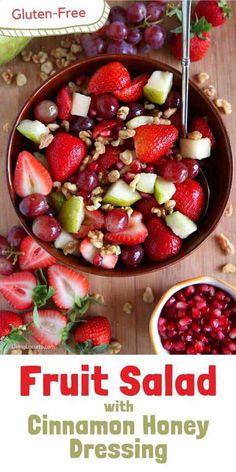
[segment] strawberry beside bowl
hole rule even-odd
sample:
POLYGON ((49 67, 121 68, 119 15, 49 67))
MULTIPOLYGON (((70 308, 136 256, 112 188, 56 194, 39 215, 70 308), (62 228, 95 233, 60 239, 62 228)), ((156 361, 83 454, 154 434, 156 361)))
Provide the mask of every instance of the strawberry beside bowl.
MULTIPOLYGON (((152 74, 156 71, 168 72, 168 77, 173 74, 174 99, 177 104, 181 89, 181 74, 169 66, 152 59, 137 56, 107 55, 84 60, 61 71, 43 84, 26 103, 18 116, 10 137, 7 159, 7 175, 10 195, 17 214, 25 228, 36 240, 39 244, 62 263, 89 273, 104 276, 127 276, 145 274, 168 266, 181 260, 192 252, 211 234, 222 215, 227 204, 232 182, 232 153, 228 136, 218 111, 205 95, 194 83, 190 83, 190 101, 192 118, 207 116, 214 137, 204 138, 208 147, 213 139, 217 140, 209 159, 204 159, 204 170, 210 189, 210 202, 204 215, 204 195, 199 177, 191 178, 175 188, 175 194, 179 201, 179 205, 185 206, 189 195, 193 195, 195 204, 189 209, 184 207, 184 222, 188 225, 187 232, 193 233, 184 240, 171 231, 179 225, 179 210, 165 220, 154 215, 147 224, 144 214, 159 206, 163 197, 162 178, 159 182, 155 198, 149 187, 154 185, 155 174, 162 175, 164 170, 154 168, 157 151, 149 142, 154 139, 157 127, 165 143, 160 151, 162 157, 169 153, 168 149, 177 138, 180 112, 176 112, 170 126, 152 124, 153 118, 151 109, 145 109, 140 115, 146 114, 145 123, 139 122, 138 127, 133 122, 141 117, 135 116, 132 122, 131 133, 135 125, 135 150, 140 159, 132 162, 131 173, 128 165, 117 161, 116 148, 109 145, 109 156, 99 156, 98 164, 104 166, 114 162, 117 167, 111 166, 109 171, 116 169, 123 175, 122 165, 126 170, 125 177, 120 179, 111 192, 109 187, 103 199, 103 205, 113 205, 114 211, 111 218, 101 214, 100 209, 91 211, 91 202, 86 204, 85 217, 87 223, 89 210, 89 224, 92 230, 102 229, 105 221, 105 244, 121 249, 121 256, 105 254, 101 256, 101 252, 97 245, 92 247, 88 240, 83 221, 81 232, 75 229, 81 214, 81 200, 86 192, 86 181, 81 173, 76 177, 77 189, 82 190, 75 195, 64 203, 60 212, 60 224, 56 220, 50 229, 50 233, 45 241, 42 220, 47 225, 52 222, 53 213, 49 207, 48 197, 53 181, 71 182, 74 160, 63 159, 63 165, 58 165, 58 156, 62 154, 67 157, 78 143, 76 135, 69 137, 64 128, 57 131, 51 144, 43 150, 50 165, 51 176, 41 167, 45 162, 45 157, 35 164, 34 152, 39 150, 30 141, 32 129, 23 129, 24 120, 36 120, 42 113, 39 104, 45 100, 54 100, 57 95, 57 104, 60 109, 60 121, 66 120, 68 112, 68 97, 64 86, 85 76, 94 77, 94 73, 104 66, 115 62, 126 68, 132 77, 133 85, 131 92, 134 97, 140 95, 140 89, 152 74), (54 246, 54 242, 60 231, 60 225, 69 233, 80 237, 80 250, 83 257, 69 253, 65 254, 54 246), (37 174, 33 193, 41 192, 46 196, 38 203, 36 198, 37 210, 40 216, 33 219, 25 216, 32 202, 25 199, 26 190, 30 185, 25 177, 27 168, 32 177, 37 174), (133 192, 134 197, 133 214, 127 218, 122 207, 127 207, 130 196, 130 184, 140 170, 141 163, 142 186, 139 181, 138 192, 133 192), (141 74, 144 83, 136 82, 136 77, 141 74), (153 244, 153 238, 159 235, 158 245, 153 244), (77 216, 75 221, 70 217, 75 211, 77 216), (136 253, 132 253, 134 245, 138 246, 136 253), (115 223, 117 231, 111 231, 115 223)), ((119 106, 130 106, 126 88, 128 77, 123 77, 124 81, 121 89, 116 92, 116 97, 109 100, 109 110, 113 112, 119 99, 119 106)), ((84 143, 80 141, 79 150, 76 155, 75 171, 89 152, 84 143)), ((100 87, 102 93, 105 86, 101 81, 92 79, 89 86, 92 91, 100 87)), ((107 104, 104 98, 98 105, 98 97, 95 105, 102 115, 104 106, 107 113, 107 104)), ((104 122, 96 121, 96 130, 99 138, 102 124, 104 132, 104 122)), ((168 202, 171 202, 173 184, 167 185, 168 202)), ((50 122, 54 121, 55 109, 52 105, 50 122)), ((159 94, 160 110, 163 110, 162 98, 159 94)), ((87 106, 87 97, 83 100, 82 109, 87 106)), ((55 205, 61 205, 57 193, 55 205)), ((114 119, 114 114, 107 120, 110 124, 114 119)), ((169 108, 174 107, 169 99, 169 108)), ((203 137, 206 129, 200 130, 203 137)), ((122 128, 122 119, 118 127, 122 128)), ((119 151, 126 150, 127 145, 119 151)), ((143 109, 144 96, 141 104, 143 109)), ((116 75, 111 79, 116 81, 116 75)))
POLYGON ((158 302, 152 314, 149 325, 149 332, 152 345, 156 354, 162 354, 166 355, 173 354, 236 354, 236 288, 224 281, 213 277, 202 276, 178 283, 165 292, 158 302))

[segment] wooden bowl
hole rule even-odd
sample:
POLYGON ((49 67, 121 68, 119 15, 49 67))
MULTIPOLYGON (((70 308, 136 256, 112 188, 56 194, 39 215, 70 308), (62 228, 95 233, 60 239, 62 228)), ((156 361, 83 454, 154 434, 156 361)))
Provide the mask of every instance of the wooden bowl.
POLYGON ((20 121, 27 118, 33 118, 33 110, 35 105, 44 98, 54 97, 58 89, 81 74, 91 74, 101 66, 114 60, 122 62, 132 74, 151 73, 155 70, 167 70, 174 73, 174 86, 181 91, 181 73, 170 66, 153 59, 140 56, 118 55, 105 55, 83 60, 62 70, 48 80, 33 93, 21 110, 13 127, 8 145, 7 158, 7 176, 10 196, 16 212, 22 224, 26 230, 37 242, 60 262, 85 272, 102 276, 134 276, 149 273, 172 265, 190 254, 203 243, 213 231, 220 219, 226 207, 230 192, 232 181, 233 157, 228 135, 219 113, 214 105, 194 83, 190 82, 190 112, 196 115, 207 116, 217 142, 216 149, 207 163, 208 171, 207 177, 211 192, 210 203, 206 214, 199 224, 197 232, 183 242, 182 248, 178 255, 168 260, 157 263, 145 261, 138 268, 132 269, 119 266, 112 270, 98 268, 87 263, 83 259, 71 255, 65 256, 61 250, 57 250, 48 243, 43 242, 36 238, 32 232, 30 222, 18 210, 19 199, 14 192, 13 183, 14 170, 17 157, 20 151, 29 148, 29 141, 17 132, 16 128, 20 121))
POLYGON ((162 296, 155 307, 150 319, 149 326, 149 333, 152 345, 154 350, 156 354, 165 355, 171 355, 163 346, 159 332, 158 328, 158 324, 159 318, 164 307, 167 302, 174 294, 183 289, 191 285, 206 284, 211 285, 217 288, 226 292, 236 301, 236 287, 220 279, 212 277, 205 276, 201 276, 195 278, 183 281, 176 284, 166 291, 162 296))

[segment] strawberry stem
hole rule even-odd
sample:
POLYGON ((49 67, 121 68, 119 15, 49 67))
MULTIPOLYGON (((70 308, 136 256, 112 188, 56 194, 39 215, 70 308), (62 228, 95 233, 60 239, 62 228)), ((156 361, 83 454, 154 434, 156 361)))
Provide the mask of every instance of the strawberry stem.
POLYGON ((12 328, 12 329, 11 333, 7 336, 0 340, 0 353, 3 354, 7 354, 8 350, 13 347, 15 343, 25 343, 27 342, 26 338, 22 335, 22 331, 27 331, 28 329, 28 325, 23 325, 19 328, 12 328))

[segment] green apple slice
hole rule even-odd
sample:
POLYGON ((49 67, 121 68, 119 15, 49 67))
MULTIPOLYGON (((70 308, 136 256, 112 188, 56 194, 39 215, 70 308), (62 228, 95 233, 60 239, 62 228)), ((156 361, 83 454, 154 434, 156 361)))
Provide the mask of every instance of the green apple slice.
POLYGON ((181 138, 180 141, 180 152, 183 158, 190 158, 200 160, 210 157, 211 153, 211 143, 209 138, 203 138, 196 140, 191 139, 187 138, 181 138))
POLYGON ((70 233, 74 233, 78 232, 80 228, 85 216, 84 209, 84 202, 82 197, 73 195, 70 199, 65 201, 62 206, 61 210, 59 214, 59 221, 61 222, 62 228, 66 231, 70 233))
POLYGON ((91 102, 91 97, 78 93, 73 93, 72 101, 72 105, 71 114, 77 116, 87 117, 91 102))
POLYGON ((40 144, 41 139, 43 135, 48 134, 49 134, 49 130, 44 124, 37 120, 34 121, 26 119, 26 120, 21 121, 17 128, 18 131, 24 136, 30 140, 37 144, 40 144))
POLYGON ((63 249, 67 244, 71 242, 72 242, 77 240, 70 234, 63 230, 62 230, 60 234, 56 240, 54 241, 54 245, 56 249, 63 249))
POLYGON ((136 202, 141 199, 140 195, 137 191, 133 191, 132 189, 127 183, 120 179, 120 180, 111 185, 104 197, 103 199, 103 203, 106 204, 111 204, 118 207, 124 207, 133 205, 136 202))
POLYGON ((143 116, 138 116, 133 118, 129 121, 126 124, 127 128, 131 129, 135 129, 143 125, 150 124, 154 122, 154 118, 155 117, 151 116, 141 115, 143 116))
POLYGON ((60 211, 65 201, 65 197, 63 193, 62 192, 58 192, 54 191, 56 192, 52 192, 50 196, 55 209, 58 213, 60 211))
POLYGON ((152 194, 154 193, 154 189, 155 183, 157 177, 156 174, 150 173, 142 173, 138 175, 140 175, 140 178, 136 187, 137 190, 143 192, 152 194))
POLYGON ((180 237, 181 239, 185 239, 191 235, 193 233, 197 231, 197 225, 189 218, 180 212, 176 211, 166 217, 166 223, 169 228, 173 231, 173 233, 180 237))
POLYGON ((15 38, 11 36, 0 36, 0 65, 2 65, 10 61, 20 53, 26 46, 31 40, 31 38, 29 37, 15 37, 15 38))
POLYGON ((156 71, 152 73, 152 74, 144 88, 144 94, 147 99, 151 102, 158 105, 162 105, 164 104, 173 84, 173 73, 161 71, 156 71))
POLYGON ((154 194, 157 201, 160 205, 165 203, 171 199, 174 194, 176 190, 176 186, 171 182, 170 182, 159 176, 156 179, 154 189, 154 194))

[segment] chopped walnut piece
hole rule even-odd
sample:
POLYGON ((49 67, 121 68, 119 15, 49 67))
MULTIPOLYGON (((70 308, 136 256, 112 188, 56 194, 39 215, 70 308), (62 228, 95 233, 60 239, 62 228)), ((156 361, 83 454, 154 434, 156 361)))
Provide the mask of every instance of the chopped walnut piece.
POLYGON ((47 126, 49 130, 53 132, 59 129, 60 127, 60 125, 56 123, 49 123, 47 126))
POLYGON ((119 181, 120 175, 120 174, 118 170, 114 170, 110 171, 107 177, 108 178, 108 182, 111 183, 115 183, 118 179, 119 181))
POLYGON ((9 132, 11 128, 11 126, 9 122, 6 122, 3 126, 2 128, 5 133, 9 133, 9 132))
POLYGON ((19 87, 26 85, 27 81, 27 77, 23 73, 19 72, 19 74, 18 72, 15 79, 16 81, 16 85, 19 87))
POLYGON ((42 64, 46 62, 48 58, 48 54, 47 53, 43 51, 39 51, 37 54, 33 54, 32 57, 32 61, 36 64, 42 64))
POLYGON ((226 274, 235 274, 236 272, 236 266, 234 265, 235 264, 229 263, 222 266, 221 271, 226 274))
POLYGON ((108 353, 112 355, 118 354, 121 350, 122 349, 122 345, 118 342, 116 341, 114 341, 110 343, 108 349, 108 353))
POLYGON ((198 140, 202 139, 203 136, 202 135, 199 131, 192 131, 194 132, 188 133, 188 138, 192 140, 198 140))
POLYGON ((164 207, 168 214, 174 213, 173 212, 176 205, 176 201, 174 200, 170 200, 166 202, 164 206, 164 207))
POLYGON ((44 73, 45 72, 40 72, 40 76, 39 74, 41 80, 43 80, 44 81, 48 79, 48 74, 44 73))
POLYGON ((41 150, 48 147, 50 145, 54 138, 54 135, 49 133, 50 134, 44 134, 42 135, 40 140, 39 149, 41 150))
POLYGON ((73 40, 71 36, 66 36, 66 37, 61 39, 60 44, 62 48, 69 49, 71 48, 73 40))
POLYGON ((145 102, 144 105, 144 109, 149 110, 154 110, 155 109, 155 105, 151 103, 147 102, 145 102))
POLYGON ((44 63, 41 66, 41 72, 43 72, 47 74, 50 74, 51 73, 53 69, 53 65, 52 62, 48 61, 44 63))
POLYGON ((55 58, 57 59, 66 58, 66 57, 68 53, 67 49, 66 48, 58 47, 59 48, 55 48, 51 50, 50 55, 55 58))
POLYGON ((23 355, 23 350, 19 348, 14 348, 16 349, 11 349, 10 354, 13 355, 23 355))
POLYGON ((64 255, 72 254, 76 252, 78 252, 79 246, 79 241, 69 241, 68 244, 67 242, 63 248, 63 251, 64 255))
POLYGON ((87 147, 91 147, 92 145, 92 132, 90 131, 81 131, 79 134, 79 138, 83 141, 84 141, 87 147))
POLYGON ((102 205, 102 210, 106 212, 110 211, 114 209, 114 206, 110 204, 104 204, 106 205, 102 205))
POLYGON ((146 287, 146 288, 143 294, 143 299, 144 303, 152 304, 154 301, 154 295, 151 287, 146 287))
POLYGON ((121 106, 123 107, 120 107, 117 113, 117 118, 123 121, 125 121, 128 115, 130 110, 129 107, 125 106, 121 106))
POLYGON ((123 312, 129 315, 131 314, 133 310, 133 306, 130 302, 126 302, 123 306, 123 312))
POLYGON ((234 246, 226 236, 222 233, 221 234, 216 236, 216 239, 221 249, 225 254, 230 256, 234 255, 235 251, 235 250, 234 246))
POLYGON ((203 89, 204 93, 209 97, 207 98, 214 99, 216 96, 216 89, 213 85, 209 85, 209 86, 203 89))
POLYGON ((74 54, 80 54, 78 53, 82 52, 82 48, 79 44, 73 43, 71 46, 70 51, 74 54))
POLYGON ((30 51, 24 50, 21 53, 21 55, 23 62, 27 62, 26 63, 31 61, 33 53, 30 49, 30 51))
POLYGON ((94 231, 89 231, 88 236, 89 239, 93 246, 99 249, 102 249, 103 247, 103 242, 104 234, 100 231, 96 230, 94 231))
POLYGON ((162 215, 162 210, 159 208, 154 207, 151 209, 151 213, 155 214, 157 217, 161 217, 162 215))
POLYGON ((121 161, 122 162, 126 165, 130 165, 132 163, 133 157, 133 152, 129 150, 126 150, 121 153, 120 154, 119 158, 121 161))
POLYGON ((108 245, 103 246, 101 250, 101 255, 104 256, 117 255, 117 256, 121 254, 121 250, 119 246, 114 244, 110 245, 111 244, 106 244, 108 245))
POLYGON ((168 108, 168 109, 164 111, 163 116, 166 119, 170 118, 175 112, 176 114, 177 108, 168 108))
POLYGON ((129 186, 132 190, 134 192, 136 191, 136 187, 140 179, 140 174, 136 174, 136 175, 132 181, 130 182, 129 186))
POLYGON ((63 185, 63 188, 67 190, 72 194, 76 194, 78 190, 77 187, 77 185, 73 183, 69 182, 65 182, 63 185))
POLYGON ((62 186, 61 182, 57 181, 54 181, 53 183, 53 187, 56 191, 60 192, 62 187, 62 186))
POLYGON ((92 196, 98 196, 103 194, 104 193, 104 189, 100 186, 99 186, 95 188, 94 188, 92 192, 92 196))
POLYGON ((70 122, 67 120, 63 120, 61 123, 61 127, 65 129, 66 132, 69 132, 70 128, 70 122))
POLYGON ((159 118, 161 117, 157 116, 153 118, 155 119, 154 120, 153 123, 159 125, 170 125, 171 123, 171 121, 167 119, 159 118))
POLYGON ((219 108, 223 113, 227 114, 231 114, 232 112, 232 107, 230 103, 226 100, 225 99, 217 98, 214 102, 218 109, 219 108))
POLYGON ((233 210, 233 206, 231 203, 228 208, 226 210, 225 214, 227 217, 231 217, 233 214, 234 208, 233 210))
POLYGON ((13 72, 9 69, 8 70, 3 72, 2 74, 1 72, 1 76, 4 81, 7 85, 10 85, 12 82, 14 76, 13 72))
POLYGON ((130 129, 126 129, 124 130, 120 130, 119 133, 119 138, 123 140, 123 139, 126 140, 124 139, 129 139, 135 136, 136 132, 135 130, 130 129))
POLYGON ((202 85, 207 81, 208 81, 210 77, 206 72, 202 72, 198 74, 195 77, 197 81, 200 85, 202 85))

